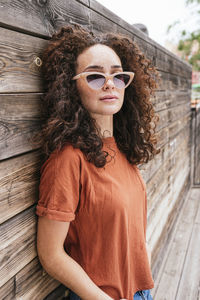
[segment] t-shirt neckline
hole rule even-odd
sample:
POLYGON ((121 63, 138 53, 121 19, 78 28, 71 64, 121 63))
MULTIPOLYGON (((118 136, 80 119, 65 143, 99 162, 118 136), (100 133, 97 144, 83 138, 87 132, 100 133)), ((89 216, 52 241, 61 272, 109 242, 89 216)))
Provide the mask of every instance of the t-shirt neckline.
POLYGON ((116 143, 115 140, 114 136, 110 137, 102 138, 103 143, 106 144, 115 144, 116 143))

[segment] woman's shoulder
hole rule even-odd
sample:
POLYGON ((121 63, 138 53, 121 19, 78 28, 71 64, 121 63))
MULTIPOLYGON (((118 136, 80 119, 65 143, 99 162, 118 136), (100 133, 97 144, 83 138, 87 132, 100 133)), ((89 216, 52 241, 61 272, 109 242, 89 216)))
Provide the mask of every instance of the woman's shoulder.
POLYGON ((79 148, 75 148, 70 144, 66 144, 63 148, 59 150, 57 149, 54 150, 46 160, 43 164, 41 168, 41 172, 47 166, 55 168, 57 167, 60 169, 70 165, 75 167, 80 165, 80 163, 83 157, 83 154, 79 148))
POLYGON ((76 148, 72 145, 70 144, 66 144, 66 146, 65 144, 61 150, 55 150, 54 153, 55 156, 61 159, 67 159, 71 158, 72 159, 81 158, 83 155, 82 151, 78 148, 76 148))

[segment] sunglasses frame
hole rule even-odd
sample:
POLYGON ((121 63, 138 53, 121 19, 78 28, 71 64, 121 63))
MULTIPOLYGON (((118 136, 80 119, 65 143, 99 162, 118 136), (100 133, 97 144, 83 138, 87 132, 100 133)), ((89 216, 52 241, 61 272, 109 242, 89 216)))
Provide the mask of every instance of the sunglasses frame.
POLYGON ((106 75, 105 73, 97 72, 82 72, 82 73, 75 75, 72 79, 72 80, 76 80, 81 78, 85 80, 89 87, 94 90, 98 90, 102 88, 107 82, 110 78, 111 79, 115 86, 115 88, 120 89, 124 89, 128 87, 128 86, 132 81, 134 77, 135 73, 133 72, 119 72, 108 75, 108 74, 106 75), (88 75, 92 75, 94 74, 101 75, 105 78, 105 81, 101 88, 96 89, 93 89, 89 84, 86 78, 88 75), (125 86, 126 87, 121 88, 117 88, 115 84, 113 79, 115 75, 119 75, 122 74, 126 74, 130 76, 130 78, 128 82, 125 86))

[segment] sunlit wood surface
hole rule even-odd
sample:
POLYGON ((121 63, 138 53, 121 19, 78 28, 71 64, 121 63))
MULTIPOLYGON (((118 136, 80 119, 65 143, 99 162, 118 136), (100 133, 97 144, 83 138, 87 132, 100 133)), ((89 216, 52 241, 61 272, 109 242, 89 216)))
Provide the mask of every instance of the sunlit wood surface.
POLYGON ((168 246, 168 249, 164 258, 155 282, 155 287, 152 293, 154 297, 154 300, 200 300, 200 187, 197 188, 192 188, 189 193, 184 204, 179 213, 176 225, 173 231, 173 234, 168 246))

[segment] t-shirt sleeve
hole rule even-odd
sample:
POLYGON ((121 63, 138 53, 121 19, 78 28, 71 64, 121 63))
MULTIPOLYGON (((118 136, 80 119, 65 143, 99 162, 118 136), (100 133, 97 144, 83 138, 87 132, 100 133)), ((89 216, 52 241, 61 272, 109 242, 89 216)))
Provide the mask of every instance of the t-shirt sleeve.
POLYGON ((80 179, 80 159, 78 155, 76 149, 68 145, 66 149, 57 153, 52 153, 49 158, 44 164, 41 169, 41 175, 39 189, 39 199, 38 203, 36 207, 36 214, 39 216, 45 216, 49 218, 54 220, 68 222, 74 220, 76 211, 79 201, 80 179))

